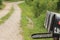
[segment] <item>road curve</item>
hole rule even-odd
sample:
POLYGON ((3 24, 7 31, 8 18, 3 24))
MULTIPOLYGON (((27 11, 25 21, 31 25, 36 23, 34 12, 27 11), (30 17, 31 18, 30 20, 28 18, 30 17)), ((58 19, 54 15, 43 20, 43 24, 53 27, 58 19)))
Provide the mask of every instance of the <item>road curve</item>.
POLYGON ((21 14, 21 10, 16 3, 13 3, 14 12, 13 13, 10 18, 6 21, 4 21, 6 22, 1 25, 0 26, 0 40, 23 40, 23 38, 21 34, 19 34, 23 31, 22 30, 20 27, 21 14))

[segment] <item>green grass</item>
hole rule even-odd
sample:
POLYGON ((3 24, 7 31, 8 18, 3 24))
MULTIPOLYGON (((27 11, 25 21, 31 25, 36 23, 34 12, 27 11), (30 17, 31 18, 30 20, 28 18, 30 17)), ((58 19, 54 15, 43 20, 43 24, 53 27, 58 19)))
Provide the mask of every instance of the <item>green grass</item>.
POLYGON ((24 0, 5 0, 11 2, 23 1, 24 0))
POLYGON ((21 4, 19 4, 19 6, 22 10, 22 17, 21 24, 23 31, 24 40, 51 40, 53 39, 32 39, 31 36, 32 34, 37 33, 41 33, 46 32, 48 31, 44 28, 44 24, 45 14, 47 13, 43 12, 42 12, 41 16, 40 16, 37 18, 32 17, 34 16, 32 10, 30 9, 33 9, 24 3, 21 4), (34 27, 35 28, 31 29, 27 27, 28 21, 26 18, 26 16, 27 16, 32 19, 32 20, 34 23, 34 27))
POLYGON ((0 10, 2 10, 5 6, 6 5, 0 5, 0 10))
POLYGON ((10 9, 10 12, 0 19, 0 25, 6 21, 12 14, 14 10, 13 7, 10 9))

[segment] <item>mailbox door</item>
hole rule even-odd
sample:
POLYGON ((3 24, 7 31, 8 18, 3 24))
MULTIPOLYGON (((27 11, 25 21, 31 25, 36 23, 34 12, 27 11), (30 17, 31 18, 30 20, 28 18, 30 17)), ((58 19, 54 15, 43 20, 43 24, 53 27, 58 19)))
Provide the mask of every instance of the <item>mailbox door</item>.
POLYGON ((53 26, 55 18, 55 14, 53 13, 51 13, 50 19, 48 27, 48 32, 53 32, 53 26))
POLYGON ((44 24, 45 28, 49 29, 48 28, 49 22, 51 13, 48 11, 47 12, 44 24))
POLYGON ((53 30, 53 25, 55 17, 55 14, 53 12, 47 11, 47 13, 44 25, 46 29, 47 27, 48 31, 49 32, 53 30))

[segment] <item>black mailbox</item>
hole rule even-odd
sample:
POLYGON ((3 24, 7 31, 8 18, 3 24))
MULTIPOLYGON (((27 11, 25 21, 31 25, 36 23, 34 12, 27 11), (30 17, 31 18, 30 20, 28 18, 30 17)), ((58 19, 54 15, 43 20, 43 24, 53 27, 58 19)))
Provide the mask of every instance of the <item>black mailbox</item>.
POLYGON ((46 29, 47 27, 48 32, 52 32, 60 34, 60 14, 52 12, 49 12, 48 10, 46 17, 44 25, 46 29))
POLYGON ((48 31, 48 33, 37 33, 32 35, 32 38, 53 38, 57 40, 59 40, 60 34, 60 14, 52 12, 47 11, 46 19, 45 20, 44 25, 45 27, 48 31))

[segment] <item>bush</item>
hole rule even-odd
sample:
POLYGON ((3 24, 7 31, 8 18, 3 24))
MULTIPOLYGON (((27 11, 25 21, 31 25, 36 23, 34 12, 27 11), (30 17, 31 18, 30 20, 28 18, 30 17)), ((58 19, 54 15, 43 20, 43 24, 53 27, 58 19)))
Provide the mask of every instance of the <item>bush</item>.
POLYGON ((25 0, 25 3, 30 6, 32 5, 33 0, 25 0))
MULTIPOLYGON (((42 0, 25 0, 25 2, 28 6, 29 4, 31 8, 32 5, 32 10, 34 14, 34 18, 35 16, 36 18, 40 16, 41 12, 42 13, 47 11, 45 10, 54 11, 55 13, 57 5, 57 0, 46 0, 48 1, 42 0)), ((58 10, 58 9, 57 8, 57 10, 58 10)))
POLYGON ((47 5, 47 9, 50 11, 54 11, 55 13, 57 5, 57 0, 49 0, 47 5))
POLYGON ((12 1, 10 2, 19 1, 23 1, 21 0, 4 0, 7 1, 12 1))
POLYGON ((34 1, 33 8, 33 12, 35 16, 35 17, 39 17, 42 12, 46 10, 47 7, 45 6, 47 6, 46 3, 47 2, 36 0, 38 1, 34 1))

